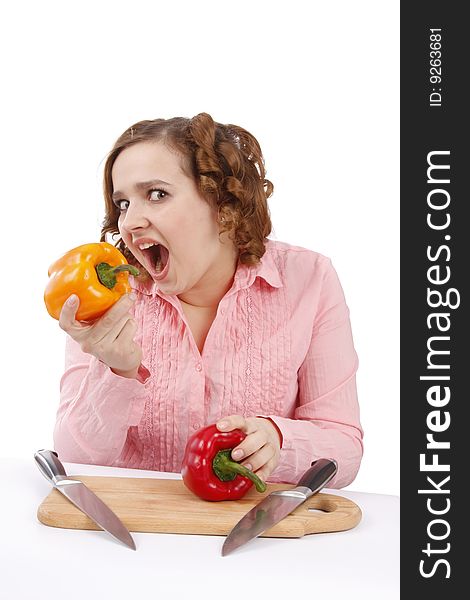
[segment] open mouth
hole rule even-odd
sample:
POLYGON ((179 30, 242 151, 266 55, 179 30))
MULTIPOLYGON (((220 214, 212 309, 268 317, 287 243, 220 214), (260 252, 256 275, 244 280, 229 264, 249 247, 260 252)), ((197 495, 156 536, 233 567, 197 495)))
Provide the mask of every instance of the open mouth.
POLYGON ((146 262, 147 266, 150 266, 150 270, 157 275, 163 273, 168 265, 169 253, 168 249, 164 246, 160 244, 156 243, 144 248, 140 248, 146 258, 146 262))

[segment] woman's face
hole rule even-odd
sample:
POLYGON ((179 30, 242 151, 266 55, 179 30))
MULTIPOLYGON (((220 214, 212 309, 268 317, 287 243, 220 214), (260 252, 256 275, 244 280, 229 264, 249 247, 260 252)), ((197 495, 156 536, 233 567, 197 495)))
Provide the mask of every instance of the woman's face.
POLYGON ((235 250, 232 242, 221 242, 216 211, 208 203, 199 192, 195 181, 184 173, 181 167, 181 157, 160 142, 142 142, 125 149, 118 156, 112 168, 113 199, 120 212, 118 227, 124 243, 157 283, 160 290, 168 295, 178 295, 192 290, 196 291, 214 283, 228 268, 233 270, 235 250))

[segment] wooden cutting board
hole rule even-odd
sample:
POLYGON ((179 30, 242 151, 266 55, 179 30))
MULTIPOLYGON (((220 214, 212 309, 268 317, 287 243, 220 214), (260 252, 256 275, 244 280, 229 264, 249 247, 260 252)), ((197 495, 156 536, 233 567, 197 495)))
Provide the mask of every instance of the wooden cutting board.
MULTIPOLYGON (((255 505, 265 496, 275 490, 290 489, 296 486, 284 484, 267 484, 267 491, 260 495, 253 487, 242 499, 235 501, 209 502, 200 499, 187 489, 181 480, 85 476, 72 476, 82 481, 104 501, 119 517, 131 532, 149 532, 216 535, 227 535, 234 525, 255 505)), ((353 528, 360 522, 362 514, 360 509, 352 500, 332 494, 318 493, 304 503, 282 521, 264 533, 262 537, 301 537, 306 534, 340 531, 353 528)), ((37 514, 40 522, 49 526, 76 529, 100 529, 93 521, 78 509, 59 492, 53 489, 40 505, 37 514)))

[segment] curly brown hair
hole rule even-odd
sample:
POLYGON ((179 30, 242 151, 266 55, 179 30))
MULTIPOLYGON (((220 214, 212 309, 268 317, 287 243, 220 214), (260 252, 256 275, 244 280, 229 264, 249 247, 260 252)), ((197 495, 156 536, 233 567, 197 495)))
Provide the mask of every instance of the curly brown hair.
MULTIPOLYGON (((219 214, 220 233, 227 231, 239 251, 239 261, 250 266, 258 263, 265 251, 265 244, 271 231, 271 222, 267 201, 273 192, 273 185, 265 176, 264 161, 259 143, 253 135, 241 127, 231 124, 225 125, 215 122, 209 114, 201 113, 190 119, 181 117, 140 121, 127 129, 117 140, 107 157, 104 169, 105 216, 101 232, 101 240, 105 242, 106 234, 115 235, 119 233, 118 226, 119 211, 112 200, 113 189, 112 170, 116 158, 124 149, 141 142, 162 142, 182 156, 182 170, 195 180, 202 195, 219 214)), ((116 244, 130 262, 136 262, 120 238, 116 244)))

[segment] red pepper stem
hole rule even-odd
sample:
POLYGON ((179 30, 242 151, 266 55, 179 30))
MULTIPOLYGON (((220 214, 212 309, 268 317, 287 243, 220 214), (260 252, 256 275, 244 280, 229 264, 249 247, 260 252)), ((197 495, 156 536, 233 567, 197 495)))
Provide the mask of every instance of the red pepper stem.
POLYGON ((257 491, 263 493, 266 489, 266 485, 256 474, 237 462, 230 459, 231 449, 219 451, 213 459, 213 469, 218 478, 222 481, 230 481, 235 479, 236 475, 240 475, 249 479, 253 482, 257 491))
POLYGON ((116 274, 123 272, 128 272, 134 276, 139 276, 139 270, 135 267, 128 264, 124 264, 112 267, 107 263, 103 262, 95 266, 96 271, 100 282, 109 289, 113 289, 117 282, 116 274))

